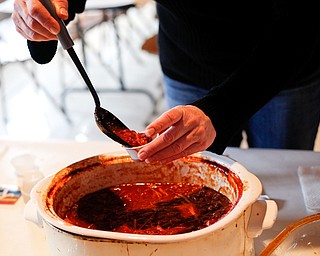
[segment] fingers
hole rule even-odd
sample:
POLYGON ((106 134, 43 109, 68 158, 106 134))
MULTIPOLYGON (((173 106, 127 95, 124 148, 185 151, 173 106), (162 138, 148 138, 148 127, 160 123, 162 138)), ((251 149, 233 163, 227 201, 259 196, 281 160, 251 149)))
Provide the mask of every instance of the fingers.
POLYGON ((183 114, 183 111, 178 107, 174 107, 176 108, 172 108, 171 110, 164 113, 158 118, 153 123, 146 127, 146 135, 151 137, 157 135, 155 134, 160 134, 167 130, 169 128, 174 124, 180 120, 183 114))
POLYGON ((189 142, 184 139, 177 132, 175 127, 172 127, 163 133, 157 138, 147 147, 144 148, 139 151, 138 156, 140 160, 144 160, 149 163, 151 162, 160 161, 164 159, 168 156, 175 155, 178 153, 182 152, 185 148, 189 146, 191 142, 189 142))
POLYGON ((216 135, 216 133, 211 121, 201 110, 193 106, 180 106, 166 112, 146 128, 150 130, 160 133, 160 136, 151 143, 151 144, 140 150, 138 156, 140 160, 145 161, 149 163, 156 162, 166 163, 175 159, 192 154, 196 152, 204 150, 211 145, 216 135), (162 133, 163 129, 168 129, 162 133))
POLYGON ((192 134, 194 133, 190 133, 183 136, 178 139, 173 141, 169 146, 165 147, 159 146, 154 149, 158 150, 153 154, 152 154, 144 160, 148 163, 156 162, 165 163, 169 162, 178 158, 187 156, 196 152, 200 151, 200 149, 205 147, 205 146, 201 140, 192 134))
POLYGON ((196 144, 194 144, 184 150, 180 151, 178 154, 172 155, 173 154, 168 154, 165 152, 159 152, 159 155, 163 154, 165 156, 170 155, 169 157, 161 158, 160 159, 162 160, 157 160, 158 156, 158 153, 156 158, 147 158, 146 161, 147 163, 158 162, 162 164, 165 164, 177 159, 182 158, 180 157, 185 157, 201 150, 197 150, 198 147, 200 147, 196 144))
MULTIPOLYGON (((12 15, 12 18, 15 24, 17 32, 18 32, 25 38, 32 41, 40 41, 57 40, 56 35, 59 33, 60 29, 59 23, 55 20, 41 3, 39 0, 15 0, 14 5, 14 11, 12 15)), ((68 17, 67 8, 68 8, 68 4, 66 0, 60 0, 58 1, 52 2, 57 10, 57 14, 60 18, 65 19, 68 17)))
POLYGON ((14 22, 16 27, 16 31, 22 35, 25 38, 32 41, 40 41, 57 40, 57 39, 56 35, 52 33, 48 30, 43 28, 43 26, 37 21, 31 18, 27 17, 23 17, 21 16, 17 13, 12 13, 12 18, 14 22))
POLYGON ((29 40, 34 41, 45 41, 52 40, 56 39, 56 35, 59 31, 59 25, 49 13, 38 0, 15 0, 14 5, 14 11, 12 15, 12 18, 15 24, 17 31, 24 37, 29 40))
MULTIPOLYGON (((168 111, 163 114, 155 121, 147 127, 146 132, 147 135, 153 137, 156 133, 161 135, 152 143, 152 147, 144 150, 147 154, 142 155, 143 160, 148 156, 155 154, 157 152, 158 156, 159 151, 170 146, 182 137, 192 129, 193 129, 194 125, 187 125, 188 127, 187 129, 182 126, 186 126, 184 123, 183 117, 185 114, 184 109, 180 107, 176 107, 168 111)), ((182 145, 176 143, 175 146, 177 148, 176 151, 181 150, 187 146, 186 143, 193 143, 193 141, 184 141, 184 144, 182 145)), ((169 154, 168 149, 166 154, 169 154)), ((171 152, 172 154, 175 152, 171 152)))

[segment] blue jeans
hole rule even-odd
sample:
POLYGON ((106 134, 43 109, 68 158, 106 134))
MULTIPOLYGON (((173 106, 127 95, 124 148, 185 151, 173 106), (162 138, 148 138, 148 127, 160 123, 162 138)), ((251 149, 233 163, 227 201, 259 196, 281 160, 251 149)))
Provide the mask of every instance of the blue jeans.
MULTIPOLYGON (((282 91, 262 108, 249 120, 248 125, 244 129, 247 135, 247 140, 249 147, 263 148, 292 149, 313 150, 314 144, 318 129, 320 120, 320 81, 314 81, 307 86, 288 90, 282 91)), ((197 100, 208 94, 207 90, 179 82, 164 76, 164 88, 166 100, 169 108, 179 105, 185 105, 197 100)), ((233 142, 228 146, 239 146, 242 139, 242 134, 237 134, 233 142)))

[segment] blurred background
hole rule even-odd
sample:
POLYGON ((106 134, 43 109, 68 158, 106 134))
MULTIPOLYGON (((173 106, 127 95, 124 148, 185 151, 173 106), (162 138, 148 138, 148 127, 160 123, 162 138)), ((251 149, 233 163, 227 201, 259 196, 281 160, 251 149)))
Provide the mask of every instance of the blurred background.
MULTIPOLYGON (((156 117, 165 111, 166 107, 163 98, 161 73, 156 45, 156 38, 158 23, 155 7, 155 2, 151 0, 88 0, 85 11, 67 26, 75 44, 75 49, 86 69, 89 76, 99 95, 102 107, 110 111, 117 116, 129 127, 137 131, 143 131, 148 124, 156 117)), ((74 140, 78 141, 97 140, 109 140, 97 127, 94 120, 94 102, 81 77, 66 51, 59 47, 56 55, 50 63, 43 65, 35 63, 30 57, 25 39, 16 32, 11 17, 13 6, 13 0, 0 0, 0 137, 17 140, 74 140)), ((318 135, 314 151, 320 151, 320 136, 318 135)), ((247 147, 244 140, 241 147, 247 147)))
MULTIPOLYGON (((75 43, 74 48, 83 63, 92 82, 98 92, 101 102, 101 106, 115 114, 129 127, 137 131, 142 131, 153 118, 163 112, 165 108, 163 102, 161 74, 154 37, 157 32, 158 26, 154 2, 146 0, 142 1, 120 0, 107 1, 95 0, 88 0, 85 12, 77 17, 77 19, 68 25, 68 29, 75 43)), ((1 2, 0 40, 1 46, 0 63, 0 136, 13 139, 34 140, 57 139, 70 139, 79 141, 108 139, 96 126, 94 119, 94 102, 81 77, 66 51, 59 47, 58 52, 50 63, 43 65, 35 63, 30 57, 25 39, 16 32, 10 16, 13 6, 13 0, 6 0, 1 2)))

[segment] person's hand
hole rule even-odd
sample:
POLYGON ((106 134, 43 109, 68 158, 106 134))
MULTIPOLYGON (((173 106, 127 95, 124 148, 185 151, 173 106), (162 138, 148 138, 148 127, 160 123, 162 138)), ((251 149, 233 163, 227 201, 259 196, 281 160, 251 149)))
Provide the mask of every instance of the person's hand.
MULTIPOLYGON (((39 0, 14 0, 14 10, 12 15, 12 19, 15 25, 17 32, 21 34, 25 38, 31 41, 42 41, 57 40, 56 35, 59 33, 60 29, 59 23, 54 19, 42 4, 39 0)), ((52 3, 57 11, 57 16, 63 20, 68 18, 68 0, 52 0, 52 3)))
POLYGON ((178 106, 169 110, 163 114, 152 123, 146 127, 146 134, 149 136, 154 136, 157 134, 161 135, 149 145, 140 150, 138 154, 139 159, 148 163, 157 162, 164 163, 207 149, 213 142, 216 136, 216 132, 211 121, 208 116, 206 116, 202 110, 194 106, 187 105, 185 106, 178 106))

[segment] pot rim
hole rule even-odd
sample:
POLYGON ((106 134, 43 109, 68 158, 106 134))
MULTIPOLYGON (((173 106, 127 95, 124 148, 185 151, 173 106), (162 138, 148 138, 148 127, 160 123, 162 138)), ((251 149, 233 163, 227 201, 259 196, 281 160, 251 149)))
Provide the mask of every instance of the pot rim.
MULTIPOLYGON (((125 233, 90 229, 75 226, 64 221, 59 217, 53 214, 47 207, 46 203, 47 189, 51 182, 55 174, 46 177, 36 184, 31 193, 31 200, 36 206, 38 213, 44 221, 48 223, 52 226, 72 234, 95 238, 100 238, 110 240, 120 240, 128 242, 136 242, 141 243, 145 242, 152 243, 174 243, 191 239, 193 239, 207 235, 218 230, 222 230, 243 214, 251 204, 257 201, 262 191, 262 185, 259 179, 255 175, 251 173, 242 165, 236 161, 226 156, 222 156, 206 151, 205 151, 194 154, 195 156, 206 157, 226 167, 237 175, 238 175, 244 185, 242 196, 232 210, 225 216, 215 223, 202 229, 186 233, 170 235, 149 235, 125 233)), ((100 154, 99 156, 121 156, 118 151, 117 153, 100 154)))

